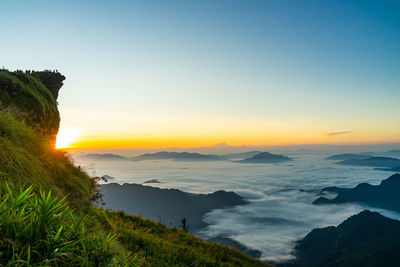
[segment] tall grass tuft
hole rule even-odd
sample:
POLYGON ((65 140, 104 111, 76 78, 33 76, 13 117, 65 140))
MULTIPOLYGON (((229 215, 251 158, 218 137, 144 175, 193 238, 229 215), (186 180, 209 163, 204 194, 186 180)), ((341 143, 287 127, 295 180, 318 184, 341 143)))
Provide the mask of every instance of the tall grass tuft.
POLYGON ((0 196, 0 266, 137 266, 141 263, 134 256, 121 254, 114 245, 114 235, 100 233, 88 233, 85 228, 84 218, 77 219, 72 213, 64 199, 58 200, 52 197, 50 192, 46 194, 44 192, 34 193, 32 186, 16 194, 5 184, 7 191, 0 196))

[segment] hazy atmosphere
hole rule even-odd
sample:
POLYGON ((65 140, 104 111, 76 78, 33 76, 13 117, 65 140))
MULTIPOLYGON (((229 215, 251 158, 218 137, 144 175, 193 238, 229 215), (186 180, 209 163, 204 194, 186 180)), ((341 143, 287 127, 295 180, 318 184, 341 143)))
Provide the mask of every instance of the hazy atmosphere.
MULTIPOLYGON (((82 157, 86 154, 74 154, 75 162, 83 166, 94 175, 108 175, 114 178, 111 182, 144 184, 165 188, 175 188, 194 193, 210 193, 221 189, 235 192, 249 200, 251 204, 224 210, 217 210, 206 215, 205 221, 211 225, 200 231, 199 235, 209 238, 221 235, 231 237, 254 249, 260 250, 262 259, 270 261, 280 261, 294 258, 294 251, 295 241, 316 227, 323 227, 337 224, 353 214, 362 211, 366 206, 355 204, 328 207, 311 205, 313 201, 320 195, 319 189, 330 186, 347 187, 353 187, 362 182, 377 184, 382 180, 387 178, 391 174, 385 171, 374 170, 370 167, 358 167, 337 165, 335 161, 325 159, 333 153, 328 150, 310 150, 286 149, 285 151, 271 150, 277 153, 281 152, 293 158, 293 162, 282 164, 245 164, 220 161, 210 162, 155 160, 134 162, 127 160, 105 160, 82 157), (155 178, 158 183, 144 183, 155 178)), ((400 213, 380 210, 383 214, 400 220, 400 213)), ((130 155, 135 152, 131 150, 130 155)))
POLYGON ((400 1, 290 0, 84 0, 0 0, 0 266, 111 267, 121 266, 268 267, 394 267, 400 265, 400 1))
POLYGON ((70 1, 22 1, 0 0, 0 20, 5 38, 0 44, 3 53, 1 65, 10 69, 57 69, 67 77, 58 101, 62 118, 60 134, 68 135, 68 143, 61 146, 94 148, 103 147, 187 147, 208 146, 223 142, 233 145, 276 145, 321 143, 336 144, 399 142, 400 131, 398 99, 400 99, 400 76, 398 64, 400 60, 400 26, 397 2, 363 1, 216 1, 70 1))

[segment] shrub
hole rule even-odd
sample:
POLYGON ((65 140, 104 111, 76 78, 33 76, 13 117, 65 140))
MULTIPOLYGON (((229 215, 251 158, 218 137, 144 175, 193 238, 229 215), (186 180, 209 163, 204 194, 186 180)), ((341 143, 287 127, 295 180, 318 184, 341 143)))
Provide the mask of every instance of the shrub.
POLYGON ((10 188, 5 183, 6 191, 0 197, 0 266, 138 266, 140 262, 134 257, 119 252, 115 246, 113 240, 115 236, 110 234, 106 235, 101 232, 95 233, 90 233, 85 230, 85 216, 79 219, 75 218, 64 199, 58 200, 52 197, 50 192, 46 195, 43 191, 38 194, 34 193, 31 186, 25 190, 20 190, 19 194, 14 194, 10 188))

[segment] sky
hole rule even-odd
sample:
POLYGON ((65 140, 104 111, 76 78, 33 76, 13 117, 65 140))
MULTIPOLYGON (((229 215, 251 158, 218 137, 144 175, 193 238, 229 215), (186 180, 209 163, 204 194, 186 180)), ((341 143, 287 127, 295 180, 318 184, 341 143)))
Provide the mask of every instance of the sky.
POLYGON ((60 139, 64 146, 75 148, 152 148, 208 146, 222 142, 237 146, 312 144, 363 144, 400 142, 400 1, 268 1, 207 0, 197 1, 138 1, 118 0, 108 1, 0 0, 1 50, 0 66, 9 69, 55 69, 67 77, 58 99, 61 116, 60 139))

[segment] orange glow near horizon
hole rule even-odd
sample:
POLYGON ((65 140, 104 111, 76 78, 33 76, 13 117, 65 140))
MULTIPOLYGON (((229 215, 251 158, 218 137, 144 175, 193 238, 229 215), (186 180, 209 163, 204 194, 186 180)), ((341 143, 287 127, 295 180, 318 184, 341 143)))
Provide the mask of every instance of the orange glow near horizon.
POLYGON ((336 145, 357 145, 399 143, 400 125, 388 119, 382 119, 372 125, 368 120, 360 120, 356 123, 353 119, 348 117, 337 120, 329 120, 324 117, 312 119, 300 116, 288 116, 278 119, 270 119, 239 117, 235 118, 222 116, 178 115, 133 114, 113 112, 77 110, 62 110, 62 125, 57 142, 57 148, 84 149, 102 149, 109 148, 128 149, 132 148, 145 149, 187 148, 208 147, 221 143, 226 143, 234 147, 247 146, 280 146, 321 144, 336 145), (74 131, 65 131, 64 128, 74 129, 74 131))
POLYGON ((57 150, 58 149, 70 148, 72 143, 77 141, 78 136, 79 136, 77 131, 71 128, 60 128, 60 129, 57 135, 56 144, 55 146, 57 150))
POLYGON ((304 135, 295 139, 288 135, 283 134, 279 136, 275 135, 262 135, 249 137, 241 136, 237 136, 230 138, 220 138, 212 136, 147 136, 138 136, 130 137, 126 135, 104 136, 79 136, 67 135, 61 135, 60 144, 57 148, 84 149, 138 148, 142 149, 146 148, 151 149, 183 148, 209 147, 221 143, 226 143, 232 146, 240 147, 241 146, 279 146, 302 145, 327 144, 338 145, 353 145, 394 143, 400 141, 396 139, 378 138, 355 137, 337 137, 333 138, 327 137, 323 134, 317 134, 312 136, 308 135, 304 135))

